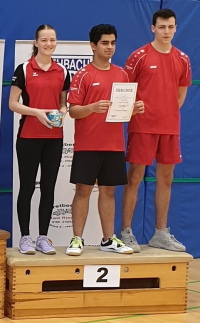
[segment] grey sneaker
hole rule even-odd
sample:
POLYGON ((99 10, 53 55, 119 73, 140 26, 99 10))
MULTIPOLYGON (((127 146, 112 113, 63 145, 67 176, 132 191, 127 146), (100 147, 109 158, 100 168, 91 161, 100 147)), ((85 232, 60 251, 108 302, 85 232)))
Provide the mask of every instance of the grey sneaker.
POLYGON ((121 239, 126 246, 131 247, 134 251, 135 253, 139 253, 141 251, 140 246, 139 246, 135 237, 132 232, 132 229, 128 227, 124 229, 121 233, 121 239))
POLYGON ((158 248, 162 248, 168 250, 181 252, 185 252, 186 250, 186 248, 182 243, 175 239, 174 235, 172 235, 170 234, 170 230, 171 229, 167 228, 162 231, 156 229, 155 233, 151 240, 150 240, 148 245, 152 247, 158 248))
POLYGON ((56 252, 55 248, 54 248, 51 240, 46 236, 39 236, 36 241, 36 250, 41 252, 45 254, 50 254, 48 255, 56 254, 56 252))
POLYGON ((32 255, 35 254, 35 248, 34 248, 32 240, 30 236, 29 235, 27 236, 22 236, 19 243, 19 251, 23 254, 28 254, 32 255))

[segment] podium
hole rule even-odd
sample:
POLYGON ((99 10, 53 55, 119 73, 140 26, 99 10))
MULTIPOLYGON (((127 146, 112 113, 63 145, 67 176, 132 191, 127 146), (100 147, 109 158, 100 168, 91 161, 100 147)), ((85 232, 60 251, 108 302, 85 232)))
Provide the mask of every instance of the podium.
POLYGON ((98 247, 85 247, 81 256, 67 256, 65 253, 66 247, 56 247, 57 254, 48 256, 38 252, 34 255, 23 255, 15 248, 7 248, 7 278, 5 308, 5 314, 12 319, 87 316, 95 316, 164 313, 179 313, 186 312, 187 296, 188 266, 192 259, 192 255, 182 252, 174 252, 153 248, 143 245, 140 253, 129 255, 123 255, 112 252, 101 252, 98 247))
POLYGON ((7 239, 9 239, 10 235, 10 233, 6 231, 0 230, 0 318, 3 318, 4 316, 4 302, 5 288, 6 270, 6 247, 7 239))

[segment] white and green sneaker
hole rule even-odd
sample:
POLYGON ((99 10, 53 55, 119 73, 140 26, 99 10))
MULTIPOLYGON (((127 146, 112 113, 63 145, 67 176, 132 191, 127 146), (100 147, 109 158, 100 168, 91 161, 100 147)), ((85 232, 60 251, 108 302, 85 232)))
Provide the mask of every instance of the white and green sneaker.
POLYGON ((75 236, 71 239, 70 245, 66 250, 66 254, 68 255, 77 256, 81 255, 82 251, 83 251, 84 241, 84 240, 79 237, 75 236))
POLYGON ((115 234, 114 233, 113 237, 109 238, 107 241, 103 241, 103 238, 100 245, 100 249, 101 251, 112 252, 120 253, 125 254, 132 254, 134 252, 133 249, 125 245, 121 240, 117 238, 115 234))

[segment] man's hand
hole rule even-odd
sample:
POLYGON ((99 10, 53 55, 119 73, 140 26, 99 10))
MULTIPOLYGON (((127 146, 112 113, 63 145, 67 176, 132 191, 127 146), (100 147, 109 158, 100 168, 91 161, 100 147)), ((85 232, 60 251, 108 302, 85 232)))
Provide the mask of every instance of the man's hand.
POLYGON ((145 111, 144 102, 142 101, 138 101, 134 103, 134 107, 132 116, 136 114, 143 114, 145 111))
POLYGON ((66 117, 67 111, 67 107, 65 106, 61 108, 60 111, 63 115, 62 118, 62 122, 60 127, 63 127, 64 125, 65 115, 66 117))
POLYGON ((92 105, 92 111, 98 113, 103 113, 107 112, 108 108, 111 106, 112 102, 108 100, 101 100, 97 102, 92 105))

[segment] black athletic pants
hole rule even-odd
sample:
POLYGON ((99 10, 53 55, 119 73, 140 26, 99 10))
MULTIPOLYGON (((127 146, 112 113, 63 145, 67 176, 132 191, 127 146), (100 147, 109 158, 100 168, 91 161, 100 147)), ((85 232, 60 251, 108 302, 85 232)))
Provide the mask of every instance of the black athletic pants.
POLYGON ((63 139, 27 139, 18 137, 16 144, 19 171, 20 187, 17 204, 17 209, 21 235, 29 235, 30 211, 31 199, 35 189, 35 184, 39 163, 41 168, 40 188, 41 194, 39 208, 39 235, 47 235, 53 207, 54 199, 54 190, 62 154, 63 139))

